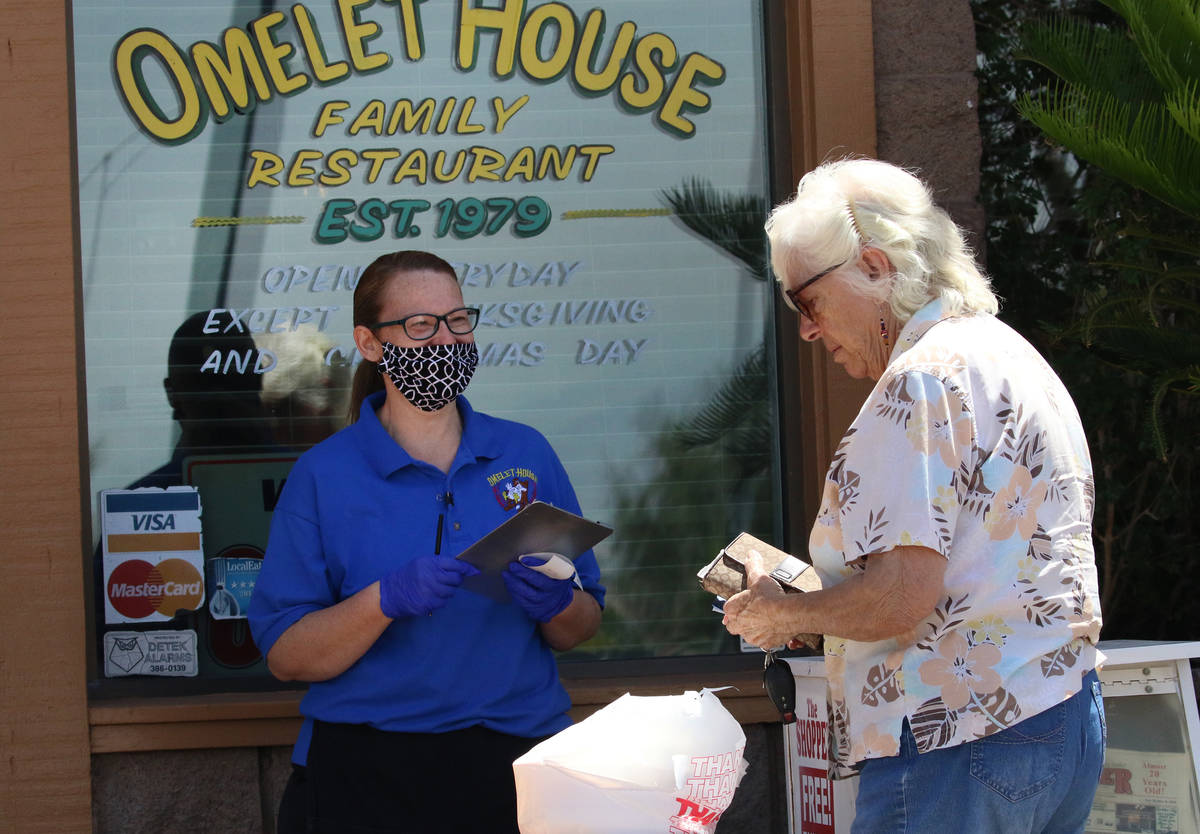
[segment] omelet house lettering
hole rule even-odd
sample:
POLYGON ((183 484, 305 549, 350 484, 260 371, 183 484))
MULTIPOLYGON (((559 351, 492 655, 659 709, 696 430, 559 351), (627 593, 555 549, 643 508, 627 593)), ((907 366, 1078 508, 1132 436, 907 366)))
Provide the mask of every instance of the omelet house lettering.
MULTIPOLYGON (((202 133, 209 118, 218 123, 252 112, 259 103, 302 93, 314 84, 326 89, 352 78, 387 71, 396 52, 411 63, 423 60, 427 51, 421 13, 424 0, 334 0, 335 32, 323 31, 307 5, 296 3, 286 11, 273 10, 184 48, 158 29, 138 28, 123 35, 113 49, 113 75, 119 96, 132 120, 149 136, 165 144, 184 144, 202 133), (150 59, 164 71, 168 89, 156 93, 146 79, 145 64, 150 59)), ((477 0, 459 0, 452 52, 458 72, 470 73, 481 63, 490 64, 492 73, 503 81, 519 71, 534 83, 549 84, 565 79, 588 97, 611 95, 622 111, 652 114, 659 127, 681 138, 691 138, 697 128, 688 116, 708 110, 711 98, 700 87, 724 82, 725 68, 699 51, 682 56, 673 38, 658 32, 640 33, 635 22, 626 20, 612 26, 603 10, 593 8, 580 18, 567 3, 551 2, 527 9, 524 0, 506 0, 495 6, 484 6, 477 0)), ((459 120, 467 133, 475 128, 460 112, 459 120)), ((688 24, 686 7, 679 9, 680 24, 688 24)))
POLYGON ((502 481, 510 478, 515 477, 536 481, 537 477, 533 471, 526 468, 517 467, 508 469, 488 476, 487 481, 489 486, 493 486, 502 481))

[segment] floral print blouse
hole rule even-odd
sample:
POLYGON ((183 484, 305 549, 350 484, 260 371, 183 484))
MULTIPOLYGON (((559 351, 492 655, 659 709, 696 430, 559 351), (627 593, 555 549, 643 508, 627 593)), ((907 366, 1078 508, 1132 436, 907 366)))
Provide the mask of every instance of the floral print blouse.
POLYGON ((1095 648, 1102 621, 1091 536, 1094 490, 1090 458, 1078 413, 1065 387, 1038 353, 1017 333, 991 315, 945 316, 938 300, 922 308, 904 327, 883 374, 838 447, 826 477, 822 506, 810 536, 809 553, 826 587, 864 570, 864 558, 904 544, 933 548, 947 559, 944 594, 933 612, 915 630, 898 637, 866 643, 825 636, 825 658, 829 692, 832 771, 838 776, 851 775, 855 764, 869 758, 897 755, 905 717, 922 752, 978 739, 1031 717, 1078 692, 1082 677, 1103 658, 1095 648))

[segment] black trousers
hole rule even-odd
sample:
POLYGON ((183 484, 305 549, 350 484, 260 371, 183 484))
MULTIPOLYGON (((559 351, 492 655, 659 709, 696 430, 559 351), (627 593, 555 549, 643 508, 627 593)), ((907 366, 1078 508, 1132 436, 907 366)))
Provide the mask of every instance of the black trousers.
POLYGON ((362 725, 338 724, 316 721, 307 767, 295 767, 281 800, 278 821, 278 834, 518 834, 512 763, 542 739, 510 736, 477 726, 446 733, 392 733, 362 725))

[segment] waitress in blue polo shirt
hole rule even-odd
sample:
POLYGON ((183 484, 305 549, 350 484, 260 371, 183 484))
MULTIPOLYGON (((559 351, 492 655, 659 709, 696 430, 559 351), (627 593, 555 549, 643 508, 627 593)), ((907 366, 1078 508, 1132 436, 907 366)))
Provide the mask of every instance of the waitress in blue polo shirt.
POLYGON ((354 293, 354 340, 363 358, 353 382, 351 425, 305 453, 292 469, 273 515, 268 549, 248 613, 253 635, 275 677, 311 683, 300 707, 305 720, 293 754, 295 768, 280 807, 280 831, 395 832, 517 832, 512 762, 541 739, 569 726, 569 698, 559 681, 553 650, 568 650, 593 636, 600 625, 604 591, 592 552, 575 561, 579 581, 552 579, 514 562, 503 576, 512 600, 501 603, 458 588, 475 569, 453 557, 535 498, 577 513, 580 508, 566 473, 545 437, 529 426, 474 412, 462 394, 479 360, 473 336, 479 310, 465 306, 452 266, 426 252, 408 251, 381 256, 364 271, 354 293))

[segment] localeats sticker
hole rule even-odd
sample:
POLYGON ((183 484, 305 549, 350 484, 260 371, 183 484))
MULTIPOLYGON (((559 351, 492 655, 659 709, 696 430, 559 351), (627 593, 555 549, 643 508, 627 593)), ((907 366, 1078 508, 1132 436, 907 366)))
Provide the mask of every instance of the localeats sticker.
POLYGON ((175 676, 196 676, 198 668, 197 649, 197 633, 193 630, 161 630, 157 631, 112 631, 104 634, 104 672, 106 677, 117 677, 135 675, 175 676))
POLYGON ((262 565, 263 552, 252 545, 235 545, 222 551, 220 555, 207 563, 209 586, 211 590, 208 608, 213 619, 245 619, 256 580, 262 565))

